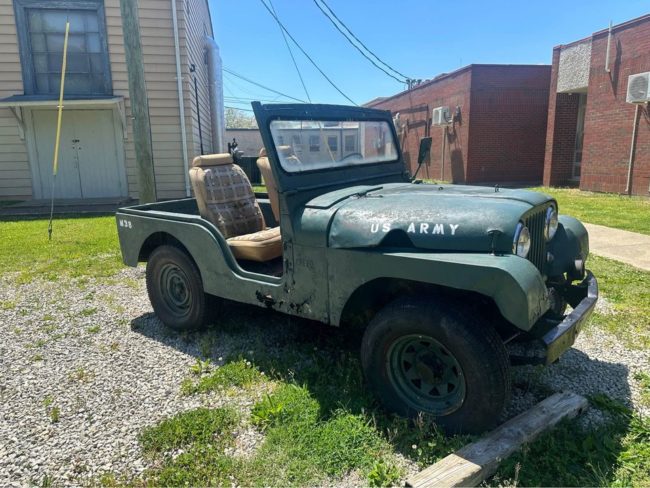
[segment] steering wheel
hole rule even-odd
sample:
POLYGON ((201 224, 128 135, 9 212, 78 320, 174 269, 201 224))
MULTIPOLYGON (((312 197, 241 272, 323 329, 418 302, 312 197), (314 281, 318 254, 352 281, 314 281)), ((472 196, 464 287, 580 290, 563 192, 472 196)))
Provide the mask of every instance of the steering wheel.
POLYGON ((363 155, 360 153, 356 152, 347 155, 340 160, 343 161, 344 161, 348 159, 349 158, 356 157, 362 159, 363 159, 363 155))

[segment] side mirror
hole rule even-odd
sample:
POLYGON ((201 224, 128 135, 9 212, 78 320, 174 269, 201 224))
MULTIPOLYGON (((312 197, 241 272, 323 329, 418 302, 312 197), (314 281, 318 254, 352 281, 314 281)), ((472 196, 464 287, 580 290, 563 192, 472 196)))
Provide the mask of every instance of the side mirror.
POLYGON ((432 142, 432 137, 425 137, 420 139, 420 143, 418 157, 418 164, 417 169, 413 178, 414 180, 417 176, 421 167, 425 162, 429 160, 432 142))
POLYGON ((418 157, 418 169, 425 161, 429 161, 432 142, 432 137, 425 137, 420 139, 420 143, 418 157))

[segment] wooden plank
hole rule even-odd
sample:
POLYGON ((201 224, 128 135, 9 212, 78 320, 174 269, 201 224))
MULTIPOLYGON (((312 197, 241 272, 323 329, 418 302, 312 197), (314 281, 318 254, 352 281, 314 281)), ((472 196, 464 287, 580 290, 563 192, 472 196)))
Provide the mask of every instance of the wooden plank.
POLYGON ((589 402, 583 397, 571 392, 563 392, 552 395, 529 410, 506 422, 478 441, 470 444, 425 469, 407 481, 407 486, 414 488, 439 487, 476 486, 496 471, 501 461, 511 455, 525 443, 530 443, 542 432, 553 427, 563 419, 575 417, 587 408, 589 402))

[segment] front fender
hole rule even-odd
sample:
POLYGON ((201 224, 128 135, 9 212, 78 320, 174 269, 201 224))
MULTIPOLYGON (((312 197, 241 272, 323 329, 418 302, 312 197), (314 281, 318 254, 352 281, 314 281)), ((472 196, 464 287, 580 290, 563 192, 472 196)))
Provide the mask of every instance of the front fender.
POLYGON ((549 277, 559 276, 566 272, 572 272, 575 267, 574 263, 576 259, 581 259, 586 260, 589 253, 589 238, 587 230, 581 222, 575 218, 564 215, 560 215, 558 229, 555 236, 549 244, 548 248, 553 257, 552 261, 548 266, 547 273, 549 277))
POLYGON ((493 299, 504 318, 521 330, 528 331, 549 308, 548 293, 542 277, 536 267, 527 260, 514 255, 505 255, 442 253, 426 253, 406 252, 396 253, 370 252, 366 249, 361 251, 345 250, 333 251, 329 265, 330 299, 330 322, 338 325, 346 303, 357 288, 375 279, 384 278, 402 279, 480 293, 493 299))

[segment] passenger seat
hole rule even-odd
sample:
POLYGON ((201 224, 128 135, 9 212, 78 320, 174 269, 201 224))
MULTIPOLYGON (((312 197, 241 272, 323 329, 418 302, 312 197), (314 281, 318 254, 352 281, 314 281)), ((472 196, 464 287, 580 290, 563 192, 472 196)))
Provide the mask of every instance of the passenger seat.
POLYGON ((259 153, 259 157, 257 160, 257 165, 263 178, 268 194, 273 215, 278 223, 280 222, 280 215, 279 196, 277 186, 265 148, 262 148, 259 153))
POLYGON ((190 173, 190 177, 201 217, 213 223, 225 237, 235 258, 261 262, 269 261, 282 255, 282 243, 279 227, 267 228, 262 212, 256 200, 249 179, 241 168, 235 164, 230 154, 203 155, 194 159, 190 173))

